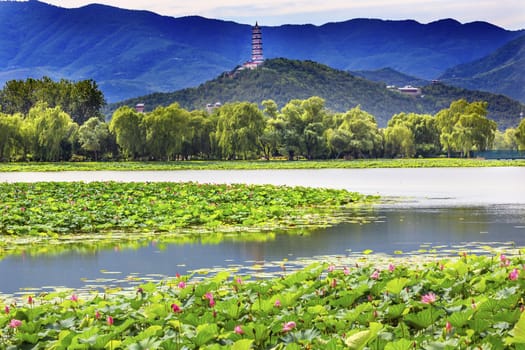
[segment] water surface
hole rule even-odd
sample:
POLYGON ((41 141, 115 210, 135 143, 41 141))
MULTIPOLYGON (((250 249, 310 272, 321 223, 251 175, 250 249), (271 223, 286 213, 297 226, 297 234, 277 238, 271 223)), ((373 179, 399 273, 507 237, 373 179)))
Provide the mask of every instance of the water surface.
POLYGON ((0 262, 0 293, 9 294, 18 292, 27 287, 62 286, 72 288, 108 286, 130 286, 129 276, 157 279, 204 268, 240 266, 247 270, 256 263, 275 270, 284 259, 294 260, 318 258, 329 256, 347 256, 368 249, 381 253, 392 254, 397 251, 407 252, 437 248, 455 255, 458 250, 475 249, 481 245, 506 246, 525 246, 525 168, 505 168, 366 169, 275 170, 195 171, 129 171, 34 173, 0 173, 0 181, 129 181, 190 181, 212 183, 242 183, 288 185, 338 188, 396 198, 395 202, 385 204, 363 214, 375 218, 368 224, 342 224, 331 228, 321 229, 300 237, 278 233, 273 241, 261 242, 224 241, 219 244, 194 243, 181 245, 168 245, 162 249, 154 243, 136 250, 119 249, 101 250, 89 254, 69 253, 56 256, 32 256, 28 254, 9 257, 0 262))

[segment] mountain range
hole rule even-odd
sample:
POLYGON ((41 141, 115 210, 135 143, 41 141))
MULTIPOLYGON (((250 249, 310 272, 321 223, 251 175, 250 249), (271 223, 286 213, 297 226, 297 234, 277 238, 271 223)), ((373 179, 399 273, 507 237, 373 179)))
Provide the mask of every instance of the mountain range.
POLYGON ((189 110, 203 109, 209 104, 213 105, 217 102, 224 103, 238 101, 250 101, 258 104, 267 99, 273 99, 280 108, 293 99, 306 99, 315 95, 325 99, 327 108, 335 112, 344 112, 358 105, 363 109, 375 116, 379 126, 384 127, 394 114, 407 112, 434 114, 440 110, 449 107, 451 102, 462 98, 470 101, 488 101, 488 117, 496 121, 500 129, 518 126, 520 112, 524 109, 524 105, 506 96, 448 86, 439 82, 432 83, 422 88, 420 96, 408 96, 395 89, 390 89, 383 83, 370 81, 342 70, 337 70, 313 61, 303 61, 278 58, 267 60, 255 70, 241 70, 223 74, 194 88, 188 88, 169 93, 154 93, 109 105, 105 113, 108 117, 120 106, 127 105, 132 107, 139 103, 144 103, 148 112, 158 106, 165 106, 176 103, 189 110))
MULTIPOLYGON (((232 22, 196 17, 173 18, 145 11, 136 11, 95 4, 73 9, 65 9, 34 0, 25 2, 0 0, 0 85, 11 79, 39 78, 45 75, 57 80, 63 78, 72 80, 95 79, 109 103, 154 92, 169 92, 196 86, 236 67, 250 58, 251 26, 232 22)), ((285 25, 273 27, 262 26, 265 58, 286 57, 292 59, 316 61, 336 69, 349 71, 376 70, 387 67, 428 81, 442 76, 452 83, 468 85, 463 79, 471 78, 478 79, 468 84, 490 87, 481 81, 487 76, 465 70, 456 66, 495 55, 495 51, 524 35, 525 31, 511 31, 483 22, 462 23, 449 19, 423 24, 411 20, 393 21, 373 19, 355 19, 322 25, 285 25)), ((489 64, 482 63, 480 69, 490 68, 489 64)), ((523 69, 518 63, 512 69, 523 69)))

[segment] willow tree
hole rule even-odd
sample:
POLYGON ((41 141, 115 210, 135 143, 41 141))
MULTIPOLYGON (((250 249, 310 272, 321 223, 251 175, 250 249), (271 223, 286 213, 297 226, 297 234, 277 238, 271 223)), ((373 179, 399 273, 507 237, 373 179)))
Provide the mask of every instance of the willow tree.
POLYGON ((518 149, 521 150, 525 150, 525 119, 522 119, 519 125, 516 130, 515 134, 516 140, 518 144, 518 149))
POLYGON ((28 124, 26 137, 31 138, 32 154, 35 159, 43 161, 53 161, 66 160, 70 158, 72 150, 72 145, 78 126, 67 113, 63 111, 60 107, 48 108, 46 103, 38 103, 35 107, 31 108, 24 122, 28 124))
POLYGON ((115 135, 117 143, 125 157, 135 159, 141 156, 145 155, 146 141, 146 135, 145 128, 143 124, 144 114, 137 112, 133 109, 127 106, 122 106, 113 113, 109 128, 111 132, 115 135))
POLYGON ((450 158, 451 151, 460 152, 465 156, 469 156, 471 150, 483 151, 491 147, 494 140, 495 133, 497 126, 495 122, 487 118, 487 103, 479 101, 470 103, 463 99, 456 101, 452 102, 448 109, 444 109, 437 113, 436 117, 436 121, 440 135, 440 140, 443 147, 447 152, 450 158))
POLYGON ((441 150, 440 139, 440 135, 436 123, 436 119, 432 116, 427 114, 405 113, 400 113, 393 116, 388 122, 388 126, 403 125, 410 129, 414 138, 415 156, 429 156, 438 154, 441 150))
POLYGON ((13 115, 0 113, 0 161, 8 161, 13 159, 20 152, 22 133, 21 135, 22 116, 18 113, 13 115))
POLYGON ((214 135, 216 139, 221 152, 222 156, 228 159, 236 159, 240 157, 247 159, 251 155, 258 151, 257 145, 260 144, 260 138, 263 133, 265 125, 265 120, 263 114, 259 109, 257 104, 246 102, 227 103, 218 109, 218 115, 217 127, 214 135))
POLYGON ((178 155, 182 154, 182 146, 189 133, 188 126, 191 118, 191 114, 187 110, 183 109, 176 103, 166 107, 158 107, 150 113, 146 114, 144 121, 146 136, 146 146, 148 153, 156 159, 160 160, 164 159, 168 161, 178 155))
POLYGON ((360 106, 356 106, 343 114, 335 114, 333 117, 333 128, 327 130, 327 141, 331 149, 337 153, 337 158, 341 154, 355 158, 371 157, 376 156, 382 151, 383 140, 378 128, 375 118, 370 114, 365 111, 361 110, 360 106))

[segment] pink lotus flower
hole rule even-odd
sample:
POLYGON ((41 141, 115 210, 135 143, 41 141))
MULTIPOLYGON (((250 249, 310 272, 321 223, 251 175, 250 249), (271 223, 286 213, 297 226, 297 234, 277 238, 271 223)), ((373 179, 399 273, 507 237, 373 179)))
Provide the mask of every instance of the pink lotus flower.
POLYGON ((184 281, 180 281, 178 284, 178 286, 180 289, 184 289, 186 287, 186 283, 184 281))
POLYGON ((12 319, 9 324, 9 327, 12 328, 17 328, 21 326, 22 325, 22 321, 16 319, 12 319))
POLYGON ((6 305, 4 309, 5 313, 8 314, 10 313, 10 309, 9 306, 6 305))
POLYGON ((283 332, 287 332, 290 331, 296 327, 296 323, 294 321, 290 321, 290 322, 285 323, 282 330, 283 332))
POLYGON ((281 303, 279 299, 276 299, 275 303, 274 304, 275 307, 281 307, 281 303))
POLYGON ((517 280, 519 276, 519 270, 516 268, 514 268, 509 274, 509 279, 512 280, 517 280))
POLYGON ((72 294, 70 298, 70 300, 74 302, 78 302, 78 296, 76 294, 72 294))
POLYGON ((335 266, 334 265, 330 265, 328 268, 328 272, 333 272, 335 270, 335 266))
POLYGON ((450 333, 452 330, 452 326, 450 322, 448 320, 446 323, 445 329, 446 333, 450 333))
POLYGON ((99 311, 97 310, 95 313, 95 319, 98 319, 96 320, 100 319, 101 315, 99 311))
POLYGON ((31 295, 29 295, 27 300, 28 304, 32 305, 33 303, 33 299, 31 295))
POLYGON ((370 278, 374 279, 375 280, 379 279, 380 275, 380 274, 378 270, 376 270, 371 274, 370 278))
POLYGON ((106 320, 108 325, 111 326, 114 324, 114 320, 111 316, 107 316, 107 319, 106 320))
POLYGON ((209 306, 212 307, 216 304, 214 300, 213 295, 211 292, 209 292, 205 294, 205 298, 209 300, 209 306))
POLYGON ((182 310, 177 304, 173 303, 172 305, 171 303, 171 308, 174 313, 178 313, 183 311, 182 310))
POLYGON ((239 325, 237 325, 234 329, 234 333, 238 334, 240 335, 244 333, 244 332, 241 326, 239 325))
POLYGON ((331 283, 331 287, 334 288, 337 286, 337 279, 333 278, 335 279, 332 279, 331 283))
POLYGON ((344 275, 349 275, 350 273, 350 271, 348 267, 344 267, 343 271, 344 275))
POLYGON ((505 255, 503 254, 500 255, 500 260, 501 262, 505 262, 507 259, 505 255))
POLYGON ((236 279, 236 283, 238 284, 242 284, 243 282, 241 278, 240 277, 236 279))
POLYGON ((430 292, 422 296, 421 301, 426 304, 431 304, 435 302, 437 298, 435 294, 432 292, 430 292))
POLYGON ((391 264, 389 264, 388 268, 390 272, 393 272, 395 269, 395 265, 391 264))

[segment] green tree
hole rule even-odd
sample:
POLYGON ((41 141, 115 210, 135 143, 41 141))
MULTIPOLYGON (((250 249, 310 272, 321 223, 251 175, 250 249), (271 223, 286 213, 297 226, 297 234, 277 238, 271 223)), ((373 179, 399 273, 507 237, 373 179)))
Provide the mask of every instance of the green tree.
POLYGON ((217 128, 215 134, 219 148, 223 156, 229 159, 236 159, 241 155, 243 159, 247 159, 249 155, 257 151, 257 147, 260 143, 259 139, 263 133, 265 122, 263 114, 256 104, 247 102, 227 103, 218 109, 218 115, 217 128))
POLYGON ((406 126, 402 124, 395 124, 397 125, 389 126, 384 130, 385 148, 385 155, 393 158, 396 157, 401 157, 410 158, 415 155, 415 145, 414 136, 411 130, 406 126))
POLYGON ((18 113, 27 114, 31 108, 40 102, 46 103, 51 108, 60 106, 62 110, 70 115, 76 123, 81 125, 91 117, 97 117, 103 119, 101 109, 105 102, 103 94, 98 87, 95 81, 91 80, 85 80, 74 82, 63 79, 58 82, 54 81, 48 77, 44 77, 39 80, 31 78, 25 80, 14 80, 8 81, 0 92, 0 109, 5 113, 13 114, 18 113))
POLYGON ((136 112, 135 110, 127 106, 118 108, 113 114, 109 126, 109 130, 114 134, 118 145, 126 158, 136 159, 145 155, 146 143, 146 132, 143 124, 144 114, 136 112))
POLYGON ((21 132, 22 122, 23 121, 22 117, 19 113, 12 115, 0 113, 0 161, 9 161, 15 158, 20 151, 21 147, 21 141, 22 136, 21 132))
POLYGON ((158 107, 150 113, 146 114, 144 121, 146 129, 146 146, 149 152, 155 159, 164 159, 169 160, 182 153, 182 145, 189 133, 188 126, 191 116, 187 110, 183 109, 176 103, 166 107, 158 107))
POLYGON ((93 154, 93 159, 97 162, 100 152, 108 151, 111 143, 110 138, 110 134, 108 124, 96 117, 92 117, 85 122, 78 130, 78 140, 82 150, 93 154))
POLYGON ((190 113, 190 117, 187 128, 188 132, 182 146, 182 155, 183 159, 188 159, 193 156, 200 158, 210 158, 213 152, 214 148, 212 144, 212 140, 217 123, 217 114, 208 115, 205 111, 196 110, 191 112, 190 113))
POLYGON ((525 119, 522 119, 516 130, 515 134, 516 140, 518 144, 518 148, 521 152, 521 150, 525 150, 525 119))
POLYGON ((338 158, 341 154, 355 158, 369 157, 376 156, 381 152, 383 140, 378 128, 375 118, 370 114, 362 110, 359 105, 343 114, 337 114, 333 116, 333 125, 335 129, 330 128, 327 132, 327 141, 331 149, 336 152, 338 158))
POLYGON ((393 116, 388 122, 388 126, 400 125, 404 125, 409 128, 414 136, 415 150, 415 156, 429 156, 438 154, 441 148, 440 141, 440 135, 436 123, 436 119, 430 115, 425 114, 407 113, 400 113, 393 116))
POLYGON ((452 103, 449 108, 438 112, 436 116, 436 122, 440 133, 440 141, 450 157, 451 151, 461 152, 463 156, 469 156, 471 150, 484 151, 491 147, 497 127, 496 123, 486 117, 487 111, 487 103, 478 101, 469 103, 465 100, 459 100, 452 103))
POLYGON ((282 143, 283 153, 288 153, 288 160, 293 160, 297 153, 301 154, 308 159, 312 159, 324 154, 326 150, 326 140, 324 136, 326 128, 325 119, 327 116, 327 112, 325 108, 325 102, 321 97, 314 96, 304 100, 292 100, 285 105, 281 110, 279 118, 283 123, 282 136, 282 143))
POLYGON ((50 108, 44 103, 37 103, 36 107, 31 108, 26 118, 27 125, 27 135, 31 140, 32 154, 35 159, 43 161, 52 161, 67 160, 71 157, 72 145, 78 126, 67 113, 66 113, 59 107, 50 108))

